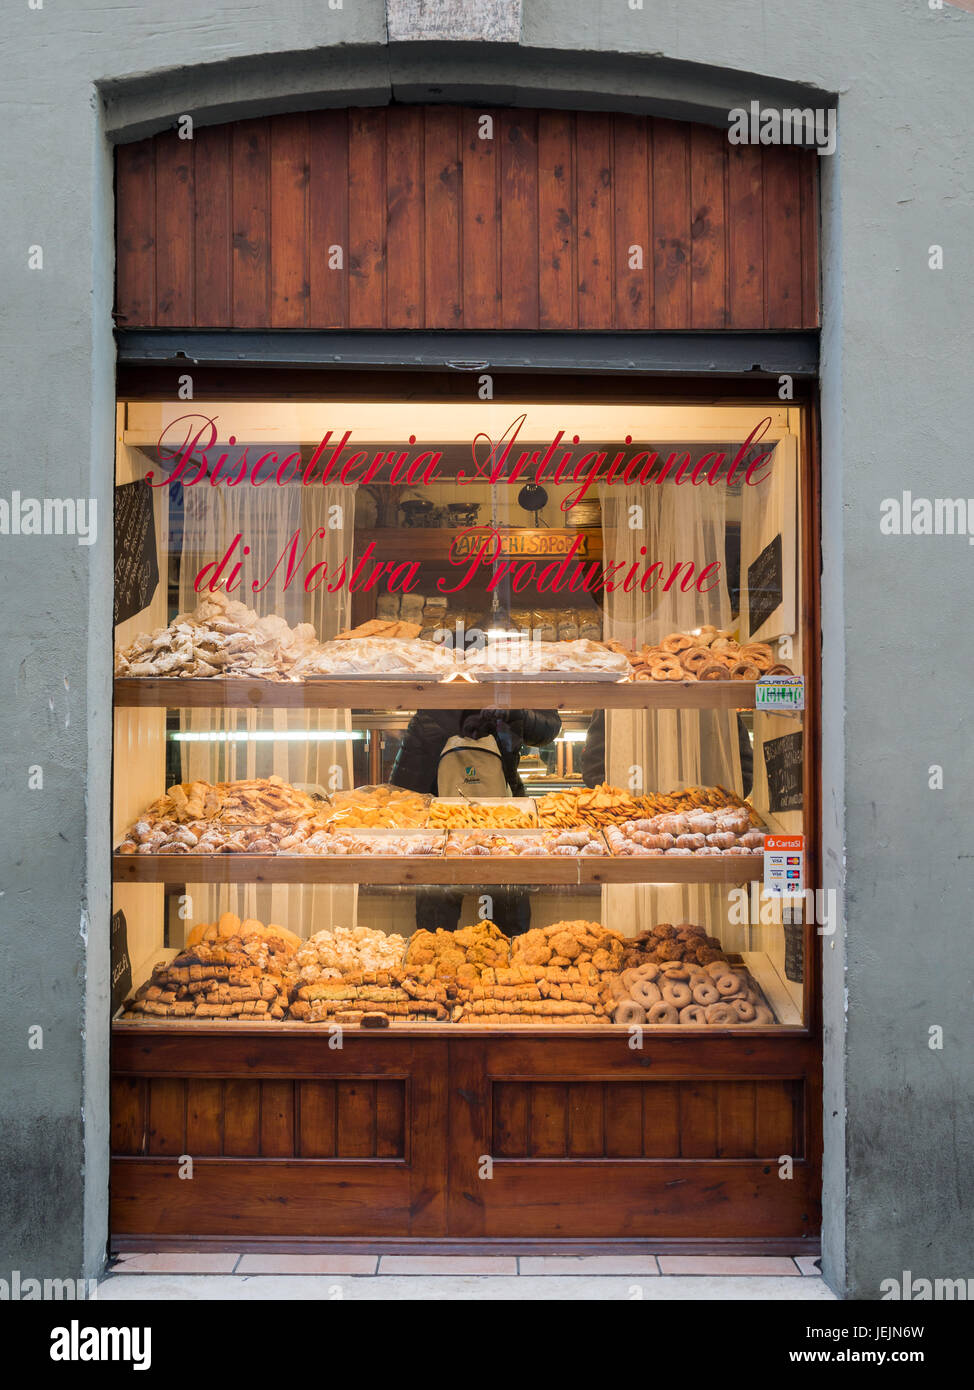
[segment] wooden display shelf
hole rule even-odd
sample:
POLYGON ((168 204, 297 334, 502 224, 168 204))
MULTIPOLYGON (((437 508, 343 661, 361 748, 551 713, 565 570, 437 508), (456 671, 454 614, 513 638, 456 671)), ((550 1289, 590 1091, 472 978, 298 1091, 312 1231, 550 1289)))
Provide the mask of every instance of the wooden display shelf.
POLYGON ((640 883, 739 883, 763 878, 763 856, 640 857, 510 857, 446 858, 435 856, 344 856, 223 854, 179 855, 121 855, 113 855, 113 880, 118 883, 153 882, 400 884, 407 886, 448 885, 543 884, 562 885, 640 883))
POLYGON ((755 707, 755 683, 750 681, 626 681, 620 682, 506 681, 501 677, 489 682, 374 681, 368 678, 293 682, 280 682, 241 678, 118 678, 113 686, 116 707, 213 708, 312 708, 406 710, 422 708, 462 709, 483 707, 553 709, 742 709, 755 707))

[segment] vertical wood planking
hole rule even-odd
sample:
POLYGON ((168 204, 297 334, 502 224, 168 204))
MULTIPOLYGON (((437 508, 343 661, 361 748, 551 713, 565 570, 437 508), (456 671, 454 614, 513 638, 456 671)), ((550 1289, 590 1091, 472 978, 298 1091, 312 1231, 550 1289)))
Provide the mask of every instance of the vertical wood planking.
POLYGON ((194 323, 193 289, 194 277, 194 141, 180 139, 176 131, 167 131, 156 137, 156 323, 168 327, 188 327, 194 323))
POLYGON ((728 143, 725 132, 704 126, 692 126, 690 133, 691 224, 690 229, 691 263, 691 314, 690 325, 692 329, 723 329, 727 326, 726 209, 726 176, 728 143))
POLYGON ((110 1150, 112 1154, 139 1155, 145 1151, 147 1132, 146 1104, 147 1100, 147 1082, 142 1078, 122 1076, 112 1078, 110 1111, 111 1123, 111 1135, 110 1150))
POLYGON ((148 1118, 148 1153, 152 1155, 178 1155, 185 1152, 186 1082, 181 1079, 152 1078, 149 1083, 148 1118))
POLYGON ((195 323, 197 327, 222 327, 231 322, 231 275, 230 126, 215 126, 199 128, 195 134, 195 323))
POLYGON ((260 1152, 262 1157, 286 1158, 294 1156, 294 1083, 290 1081, 261 1081, 260 1086, 260 1152))
POLYGON ((522 1157, 528 1154, 528 1105, 529 1089, 526 1084, 513 1082, 495 1082, 492 1087, 492 1130, 490 1152, 499 1157, 522 1157))
POLYGON ((611 1158, 633 1158, 641 1156, 643 1151, 642 1120, 644 1083, 612 1082, 604 1085, 605 1156, 611 1158))
POLYGON ((615 275, 618 271, 614 225, 614 215, 616 194, 612 163, 612 116, 598 113, 580 113, 577 119, 577 233, 578 287, 578 328, 583 329, 599 329, 612 324, 615 310, 615 275))
POLYGON ((804 1156, 804 1147, 796 1125, 796 1083, 789 1081, 766 1081, 758 1086, 756 1094, 756 1135, 755 1144, 757 1157, 775 1161, 783 1154, 789 1154, 796 1158, 804 1156))
POLYGON ((669 120, 653 119, 652 124, 653 156, 652 176, 654 271, 654 328, 658 329, 684 329, 690 322, 690 214, 689 131, 687 126, 669 120))
POLYGON ((577 325, 576 293, 578 286, 575 261, 577 231, 574 186, 574 123, 570 114, 555 112, 541 112, 538 117, 538 166, 539 326, 543 329, 570 329, 577 325))
POLYGON ((349 222, 349 328, 385 328, 386 233, 386 110, 357 109, 349 113, 348 190, 349 222))
POLYGON ((116 154, 116 311, 121 327, 133 327, 154 324, 156 311, 155 172, 156 140, 151 139, 119 147, 116 154))
POLYGON ((309 145, 310 180, 309 197, 309 327, 319 329, 343 328, 348 326, 349 233, 348 220, 348 112, 341 110, 315 113, 310 122, 309 145), (332 264, 340 253, 341 265, 332 264))
POLYGON ((717 1089, 717 1158, 746 1158, 756 1156, 755 1143, 755 1082, 721 1082, 717 1089))
POLYGON ((799 176, 799 158, 787 147, 763 146, 767 328, 783 330, 801 328, 802 302, 801 245, 801 198, 799 176))
POLYGON ((818 170, 815 153, 786 147, 730 146, 719 130, 663 119, 585 112, 394 107, 302 113, 200 128, 191 142, 171 131, 116 151, 117 316, 122 327, 537 329, 785 330, 819 325, 818 170), (479 138, 487 117, 494 122, 489 138, 479 138))
POLYGON ((260 328, 269 326, 269 201, 269 137, 267 120, 260 119, 242 122, 233 126, 231 155, 233 252, 232 291, 232 327, 260 328))
POLYGON ((358 1157, 372 1157, 375 1153, 375 1083, 371 1081, 352 1081, 346 1080, 337 1082, 337 1156, 345 1158, 358 1157))
POLYGON ((309 124, 307 114, 274 116, 270 121, 270 323, 283 328, 307 328, 310 290, 309 252, 309 193, 310 169, 309 124))
POLYGON ((643 1155, 648 1158, 671 1158, 680 1156, 680 1127, 681 1123, 680 1102, 680 1082, 661 1082, 646 1083, 642 1088, 643 1096, 643 1155))
POLYGON ((806 151, 799 162, 799 176, 801 195, 802 325, 807 328, 820 324, 820 314, 818 232, 819 224, 819 155, 806 151))
POLYGON ((715 1158, 717 1150, 717 1103, 715 1082, 683 1082, 680 1087, 680 1132, 681 1154, 682 1158, 715 1158))
POLYGON ((186 1152, 192 1156, 220 1156, 223 1152, 223 1139, 221 1118, 224 1106, 223 1097, 223 1083, 219 1080, 188 1079, 186 1083, 187 1092, 186 1111, 186 1152))
POLYGON ((425 286, 425 327, 432 329, 454 329, 460 327, 462 320, 462 298, 460 264, 460 211, 461 205, 460 116, 456 108, 436 107, 425 110, 424 135, 425 197, 424 204, 425 286))
POLYGON ((336 1083, 329 1081, 301 1081, 298 1086, 298 1153, 301 1158, 334 1158, 336 1151, 336 1083))
POLYGON ((463 327, 467 329, 495 329, 500 327, 501 293, 499 263, 501 239, 501 219, 499 185, 499 113, 462 110, 460 114, 462 177, 461 223, 462 257, 462 299, 463 327), (486 129, 482 117, 489 117, 494 124, 491 138, 480 138, 486 129))
POLYGON ((405 1085, 403 1081, 397 1080, 380 1080, 375 1083, 375 1136, 375 1157, 400 1157, 404 1155, 405 1141, 405 1085))
POLYGON ((224 1137, 224 1155, 228 1157, 254 1157, 260 1154, 260 1085, 257 1081, 227 1080, 225 1084, 224 1137))
POLYGON ((764 223, 761 148, 734 144, 728 151, 728 181, 729 327, 736 330, 764 328, 765 319, 764 308, 764 223))
POLYGON ((529 1153, 531 1157, 564 1157, 567 1151, 567 1088, 565 1084, 533 1083, 530 1088, 529 1113, 529 1153))
POLYGON ((568 1085, 568 1154, 573 1158, 603 1157, 605 1143, 604 1104, 605 1086, 600 1082, 590 1083, 577 1082, 568 1085))
POLYGON ((654 255, 651 214, 652 160, 649 123, 645 117, 622 115, 612 117, 613 141, 615 247, 614 251, 615 291, 614 322, 605 324, 620 330, 646 329, 651 326, 653 310, 653 277, 654 255), (641 266, 631 264, 637 258, 641 260, 641 266))
POLYGON ((413 329, 424 327, 425 254, 424 144, 422 111, 416 107, 406 107, 398 111, 396 118, 386 122, 386 187, 387 203, 386 226, 386 254, 387 258, 385 326, 390 329, 413 329))
POLYGON ((538 116, 536 112, 504 110, 495 124, 495 134, 499 133, 500 160, 501 244, 500 266, 501 284, 501 328, 512 330, 536 330, 539 322, 538 173, 538 116))

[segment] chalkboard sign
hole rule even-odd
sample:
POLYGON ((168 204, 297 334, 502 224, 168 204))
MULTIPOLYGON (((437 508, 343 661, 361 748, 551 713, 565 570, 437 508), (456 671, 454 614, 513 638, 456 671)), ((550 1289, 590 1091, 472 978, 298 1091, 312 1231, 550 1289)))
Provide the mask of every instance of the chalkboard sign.
POLYGON ((152 492, 145 480, 139 480, 115 488, 114 511, 115 553, 114 572, 115 607, 114 620, 117 626, 149 605, 158 584, 159 576, 156 548, 152 492))
POLYGON ((111 921, 111 1006, 113 1015, 132 991, 132 973, 127 940, 127 924, 123 911, 113 913, 111 921))
POLYGON ((769 809, 773 812, 779 812, 803 809, 803 734, 801 730, 764 742, 763 753, 767 775, 769 809))
POLYGON ((747 568, 749 635, 752 639, 783 601, 782 548, 782 537, 780 532, 747 568))
POLYGON ((785 922, 783 926, 785 949, 785 974, 787 979, 795 983, 803 983, 804 947, 804 925, 800 923, 793 923, 785 922))

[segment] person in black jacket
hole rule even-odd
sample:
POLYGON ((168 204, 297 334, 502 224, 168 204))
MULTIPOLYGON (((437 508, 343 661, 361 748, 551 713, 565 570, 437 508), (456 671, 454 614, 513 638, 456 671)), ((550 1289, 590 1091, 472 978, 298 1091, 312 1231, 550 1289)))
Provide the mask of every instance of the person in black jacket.
MULTIPOLYGON (((506 781, 515 797, 527 795, 518 773, 518 763, 524 746, 538 747, 555 740, 562 726, 557 711, 509 710, 490 708, 480 710, 421 710, 412 716, 397 754, 390 778, 391 784, 422 794, 437 794, 438 763, 446 743, 454 734, 473 739, 493 735, 497 740, 506 781)), ((439 927, 454 931, 459 924, 463 893, 449 888, 416 891, 416 927, 434 930, 439 927)), ((493 900, 493 921, 509 936, 519 935, 530 928, 530 911, 527 894, 519 889, 494 888, 488 891, 493 900)))

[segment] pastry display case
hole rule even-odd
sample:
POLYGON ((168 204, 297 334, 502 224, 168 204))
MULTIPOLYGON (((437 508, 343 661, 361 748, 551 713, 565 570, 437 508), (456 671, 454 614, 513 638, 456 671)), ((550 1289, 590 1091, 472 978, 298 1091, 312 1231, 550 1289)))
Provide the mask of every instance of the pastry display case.
POLYGON ((346 402, 295 402, 132 400, 119 406, 116 507, 115 749, 113 827, 113 1229, 116 1240, 243 1239, 487 1241, 551 1233, 590 1242, 649 1234, 688 1239, 705 1219, 712 1234, 775 1241, 814 1227, 816 946, 824 907, 814 892, 815 495, 805 412, 796 406, 652 406, 571 399, 573 446, 563 436, 567 408, 538 403, 346 402), (790 1155, 797 1177, 774 1186, 767 1164, 790 1155), (469 444, 498 439, 523 415, 516 449, 469 444), (179 1182, 172 1156, 194 1157, 194 1182, 179 1182), (662 1200, 679 1172, 680 1198, 662 1200), (496 1176, 477 1179, 484 1155, 496 1176))

